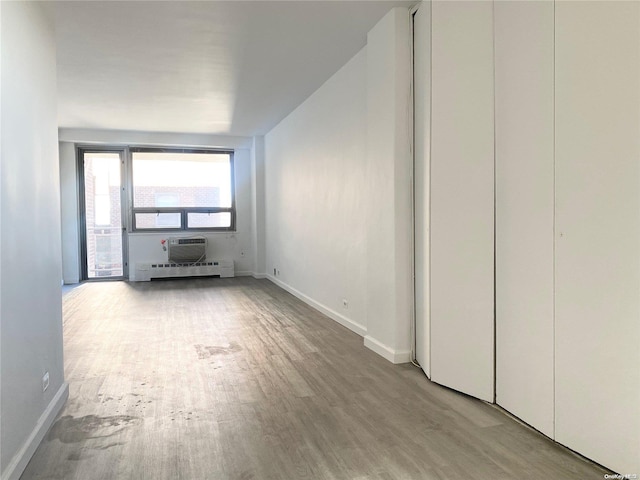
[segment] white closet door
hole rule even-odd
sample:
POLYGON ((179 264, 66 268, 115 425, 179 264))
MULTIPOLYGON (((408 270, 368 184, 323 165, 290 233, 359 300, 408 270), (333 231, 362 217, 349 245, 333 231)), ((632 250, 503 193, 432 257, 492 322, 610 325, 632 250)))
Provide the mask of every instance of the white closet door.
POLYGON ((640 473, 640 2, 588 2, 556 2, 556 238, 556 349, 556 440, 619 473, 640 473))
POLYGON ((431 4, 427 2, 421 5, 414 16, 414 137, 415 150, 414 171, 415 192, 414 205, 415 227, 415 291, 416 313, 416 358, 428 377, 430 376, 429 273, 429 197, 430 109, 430 33, 431 27, 430 12, 431 4))
POLYGON ((484 400, 492 401, 494 396, 494 144, 493 79, 493 6, 491 1, 471 1, 467 2, 432 2, 432 15, 431 222, 431 278, 430 282, 431 322, 431 374, 434 381, 484 400))
POLYGON ((494 4, 495 40, 496 217, 496 403, 550 437, 554 436, 553 377, 553 294, 554 160, 554 6, 552 2, 505 2, 494 4))

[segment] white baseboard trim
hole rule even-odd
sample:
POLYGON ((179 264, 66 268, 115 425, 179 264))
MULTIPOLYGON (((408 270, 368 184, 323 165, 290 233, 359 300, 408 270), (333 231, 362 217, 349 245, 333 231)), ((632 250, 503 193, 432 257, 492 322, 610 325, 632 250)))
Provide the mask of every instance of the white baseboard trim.
POLYGON ((298 298, 310 306, 357 334, 361 336, 365 336, 367 331, 366 327, 344 316, 316 301, 294 288, 271 275, 266 274, 266 278, 272 282, 298 298))
POLYGON ((411 351, 397 351, 383 344, 369 335, 364 336, 364 345, 387 360, 395 364, 407 363, 411 361, 411 351))
POLYGON ((253 272, 249 271, 236 271, 235 274, 236 277, 253 276, 253 272))
POLYGON ((251 275, 256 279, 266 279, 267 277, 268 276, 264 273, 255 273, 255 272, 251 275))
POLYGON ((40 417, 34 428, 22 447, 14 456, 1 476, 1 480, 18 480, 24 471, 28 463, 58 414, 63 407, 69 395, 69 385, 65 382, 61 386, 45 410, 40 417))

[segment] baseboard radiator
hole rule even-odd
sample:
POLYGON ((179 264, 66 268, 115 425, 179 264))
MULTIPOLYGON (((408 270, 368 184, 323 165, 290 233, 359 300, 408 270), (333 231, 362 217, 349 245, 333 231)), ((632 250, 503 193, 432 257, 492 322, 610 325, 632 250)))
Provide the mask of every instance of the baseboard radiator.
POLYGON ((233 260, 212 260, 210 261, 191 263, 137 263, 135 281, 149 281, 155 278, 173 278, 188 277, 211 276, 218 276, 222 278, 235 277, 233 260))

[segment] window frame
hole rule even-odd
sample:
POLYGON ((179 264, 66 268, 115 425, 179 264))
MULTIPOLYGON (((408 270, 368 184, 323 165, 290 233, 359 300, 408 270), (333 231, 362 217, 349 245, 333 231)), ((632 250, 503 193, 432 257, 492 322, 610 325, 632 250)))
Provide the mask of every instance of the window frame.
POLYGON ((234 150, 224 149, 218 149, 155 147, 137 147, 129 147, 129 178, 131 206, 131 231, 147 233, 154 232, 182 232, 186 231, 219 232, 236 232, 236 196, 234 150), (230 172, 231 207, 135 207, 134 200, 133 155, 135 153, 181 153, 204 154, 229 154, 230 172), (180 227, 168 228, 141 228, 136 226, 136 213, 180 213, 180 227), (188 227, 188 213, 230 213, 230 227, 188 227))

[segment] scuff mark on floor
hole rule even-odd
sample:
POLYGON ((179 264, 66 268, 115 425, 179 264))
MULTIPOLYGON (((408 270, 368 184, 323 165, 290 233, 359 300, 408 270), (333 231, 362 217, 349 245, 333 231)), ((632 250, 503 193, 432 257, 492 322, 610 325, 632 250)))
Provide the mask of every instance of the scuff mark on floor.
POLYGON ((56 439, 64 443, 73 443, 84 442, 91 439, 98 439, 111 437, 117 435, 127 429, 140 424, 142 420, 137 417, 121 415, 101 417, 96 415, 88 415, 76 418, 68 415, 60 418, 54 423, 49 432, 47 438, 50 441, 56 439))
POLYGON ((238 343, 234 342, 230 342, 227 346, 209 346, 198 344, 194 345, 199 359, 207 359, 215 355, 226 355, 238 352, 242 350, 242 347, 238 343))

